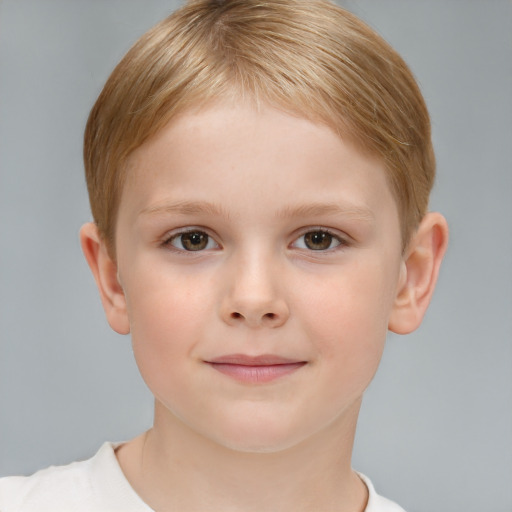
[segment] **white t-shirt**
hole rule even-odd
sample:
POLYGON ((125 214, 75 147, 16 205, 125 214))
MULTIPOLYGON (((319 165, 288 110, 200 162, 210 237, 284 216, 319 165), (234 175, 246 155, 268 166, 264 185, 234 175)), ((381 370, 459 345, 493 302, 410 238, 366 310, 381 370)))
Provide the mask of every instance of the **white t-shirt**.
MULTIPOLYGON (((77 462, 64 466, 53 466, 37 472, 30 477, 17 476, 0 478, 0 512, 154 512, 134 491, 126 479, 119 465, 114 452, 116 444, 105 443, 94 457, 85 461, 77 462)), ((369 500, 365 512, 405 512, 398 505, 378 495, 369 479, 360 474, 369 491, 369 500)))

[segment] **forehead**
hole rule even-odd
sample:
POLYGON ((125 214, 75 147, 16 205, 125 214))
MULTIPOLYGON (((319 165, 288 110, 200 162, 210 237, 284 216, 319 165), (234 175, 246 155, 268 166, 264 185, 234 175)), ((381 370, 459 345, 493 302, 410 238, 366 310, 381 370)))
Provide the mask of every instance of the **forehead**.
POLYGON ((384 206, 393 210, 395 205, 387 183, 384 168, 380 161, 362 153, 327 126, 268 106, 257 108, 252 104, 238 103, 216 103, 178 116, 131 155, 129 169, 121 200, 120 211, 129 209, 133 216, 179 202, 199 202, 219 205, 220 209, 233 215, 252 209, 267 211, 306 211, 308 204, 342 205, 346 209, 370 217, 384 206))

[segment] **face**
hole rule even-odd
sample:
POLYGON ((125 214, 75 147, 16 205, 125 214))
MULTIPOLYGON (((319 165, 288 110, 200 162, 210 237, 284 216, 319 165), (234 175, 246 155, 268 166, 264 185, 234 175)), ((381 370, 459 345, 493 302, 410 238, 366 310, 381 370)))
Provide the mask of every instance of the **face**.
POLYGON ((116 242, 119 281, 123 289, 135 357, 143 377, 156 398, 157 417, 172 420, 221 445, 244 451, 277 451, 305 441, 325 432, 342 429, 356 420, 361 396, 377 369, 385 341, 389 318, 398 289, 402 265, 399 217, 381 164, 356 150, 327 127, 268 107, 257 110, 249 105, 214 104, 197 112, 182 114, 133 154, 119 209, 116 242))

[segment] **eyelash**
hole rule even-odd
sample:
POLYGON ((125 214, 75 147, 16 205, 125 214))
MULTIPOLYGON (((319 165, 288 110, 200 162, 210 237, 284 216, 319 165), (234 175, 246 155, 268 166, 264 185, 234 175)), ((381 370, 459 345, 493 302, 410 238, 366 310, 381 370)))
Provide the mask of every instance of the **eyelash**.
POLYGON ((299 239, 300 240, 310 234, 322 234, 322 236, 328 235, 330 243, 328 248, 323 249, 312 249, 306 246, 304 247, 299 247, 297 248, 317 253, 323 253, 330 252, 342 249, 349 245, 347 239, 332 231, 328 229, 320 227, 314 227, 306 229, 308 231, 303 231, 301 235, 293 241, 295 245, 299 239), (334 242, 337 244, 333 247, 329 246, 334 242))
MULTIPOLYGON (((169 247, 178 252, 201 252, 205 250, 219 247, 218 243, 214 241, 214 238, 207 233, 204 229, 196 228, 190 228, 174 233, 169 236, 164 240, 162 246, 169 247), (196 250, 177 247, 173 244, 173 241, 181 239, 183 246, 183 238, 187 235, 198 235, 206 237, 206 246, 200 249, 196 250), (216 247, 207 247, 210 245, 210 241, 214 243, 216 247)), ((196 239, 198 243, 202 240, 196 239)), ((192 243, 195 242, 191 239, 192 243)))
MULTIPOLYGON (((330 252, 342 249, 349 245, 349 242, 344 238, 328 229, 319 227, 314 227, 302 232, 299 237, 295 238, 291 246, 296 248, 314 253, 323 253, 330 252), (328 236, 329 247, 321 249, 313 249, 307 246, 307 242, 303 242, 303 247, 297 247, 297 242, 308 235, 317 235, 320 234, 324 237, 328 236), (334 247, 330 247, 334 241, 334 247)), ((219 244, 205 230, 197 228, 189 228, 170 235, 163 241, 162 245, 178 252, 186 252, 191 253, 220 248, 219 244), (187 241, 193 244, 200 245, 205 242, 205 245, 197 249, 188 249, 183 246, 185 235, 191 235, 191 238, 187 241), (172 243, 177 240, 181 240, 181 247, 178 247, 172 243), (198 235, 200 237, 192 237, 192 235, 198 235), (213 242, 214 247, 210 246, 213 242)))

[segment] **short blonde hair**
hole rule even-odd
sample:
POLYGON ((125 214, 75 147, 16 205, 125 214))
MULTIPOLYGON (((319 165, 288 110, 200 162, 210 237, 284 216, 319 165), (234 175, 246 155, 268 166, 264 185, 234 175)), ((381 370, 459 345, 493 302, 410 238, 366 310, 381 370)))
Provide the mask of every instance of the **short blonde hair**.
POLYGON ((112 72, 90 114, 85 131, 84 156, 87 183, 93 217, 109 248, 115 252, 115 227, 117 210, 131 152, 156 133, 178 113, 218 98, 235 95, 279 107, 312 120, 326 123, 366 152, 379 158, 384 162, 390 187, 398 205, 404 247, 426 211, 435 173, 435 162, 428 111, 415 79, 402 58, 375 32, 355 16, 326 0, 191 0, 140 38, 112 72))

